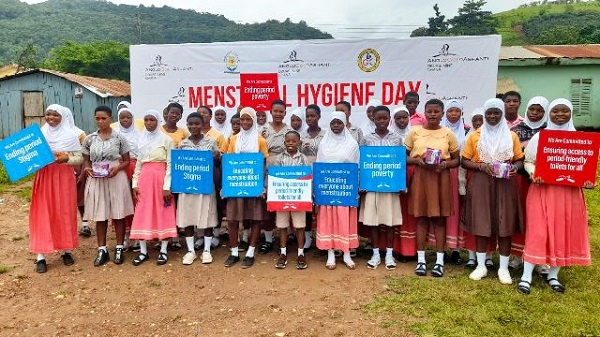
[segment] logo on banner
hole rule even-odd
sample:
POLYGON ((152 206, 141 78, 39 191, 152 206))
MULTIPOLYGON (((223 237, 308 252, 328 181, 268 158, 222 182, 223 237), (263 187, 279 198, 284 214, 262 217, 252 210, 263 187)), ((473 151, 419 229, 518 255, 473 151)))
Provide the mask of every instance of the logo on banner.
POLYGON ((238 71, 239 63, 239 58, 238 54, 232 51, 229 51, 225 56, 223 61, 225 64, 226 69, 223 73, 239 74, 239 69, 238 71))
POLYGON ((287 59, 284 60, 279 66, 278 74, 281 76, 288 77, 300 73, 302 69, 313 68, 326 68, 331 65, 327 62, 317 62, 305 61, 298 58, 298 53, 296 50, 292 50, 288 55, 287 59))
POLYGON ((170 103, 178 103, 183 105, 187 100, 186 101, 185 89, 184 87, 180 87, 177 94, 168 99, 170 103))
POLYGON ((362 71, 367 72, 373 72, 379 67, 380 63, 380 55, 375 49, 369 48, 362 51, 358 56, 357 62, 358 66, 362 71))
POLYGON ((458 54, 450 52, 450 45, 446 42, 437 52, 428 59, 427 64, 427 72, 440 72, 446 69, 452 68, 455 64, 459 63, 474 62, 489 61, 490 57, 485 55, 471 56, 462 56, 458 54))
POLYGON ((191 66, 170 66, 163 61, 163 56, 159 54, 154 57, 154 61, 150 65, 145 68, 144 76, 145 80, 155 80, 165 78, 167 75, 177 73, 190 72, 195 69, 191 66))

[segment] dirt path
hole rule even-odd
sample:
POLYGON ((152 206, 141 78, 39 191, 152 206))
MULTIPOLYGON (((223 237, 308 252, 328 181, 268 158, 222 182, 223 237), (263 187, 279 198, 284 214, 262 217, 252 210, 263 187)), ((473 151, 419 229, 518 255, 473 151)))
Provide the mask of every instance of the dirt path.
MULTIPOLYGON (((170 262, 165 266, 157 266, 154 262, 157 256, 156 251, 151 251, 151 261, 139 267, 132 266, 130 262, 136 253, 128 252, 126 264, 118 266, 111 263, 95 269, 92 264, 95 254, 95 238, 82 239, 75 253, 76 265, 68 267, 63 266, 58 253, 47 257, 49 271, 45 274, 34 273, 34 255, 28 252, 28 203, 14 196, 3 195, 4 202, 0 206, 0 264, 12 267, 0 277, 0 336, 9 336, 276 336, 389 336, 391 332, 382 327, 378 318, 361 313, 360 307, 369 302, 374 294, 385 291, 385 276, 392 273, 382 268, 372 271, 365 268, 365 259, 358 259, 358 270, 346 270, 339 261, 337 270, 331 271, 324 268, 325 257, 312 250, 308 255, 309 269, 298 272, 293 262, 284 270, 274 269, 276 253, 258 257, 255 267, 245 270, 237 266, 227 269, 222 264, 228 253, 224 246, 213 252, 215 263, 203 266, 198 260, 191 266, 181 266, 182 251, 170 253, 170 262)), ((401 265, 393 274, 408 274, 412 265, 401 265)), ((295 263, 295 253, 289 256, 295 263)))

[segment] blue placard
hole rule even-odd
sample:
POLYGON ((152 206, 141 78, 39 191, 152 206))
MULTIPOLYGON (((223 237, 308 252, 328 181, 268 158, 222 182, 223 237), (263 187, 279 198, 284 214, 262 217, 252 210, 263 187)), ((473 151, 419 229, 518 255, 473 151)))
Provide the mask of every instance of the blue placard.
POLYGON ((171 191, 176 193, 195 194, 214 194, 214 189, 213 171, 214 167, 213 151, 183 150, 171 150, 171 191))
POLYGON ((2 162, 12 182, 16 181, 39 170, 45 166, 54 162, 55 157, 45 139, 38 124, 32 124, 32 125, 14 134, 0 142, 0 153, 2 162))
POLYGON ((242 198, 249 197, 258 197, 264 192, 264 155, 261 153, 240 153, 238 154, 224 154, 222 157, 222 198, 233 197, 242 198))
POLYGON ((313 165, 313 174, 315 201, 315 205, 334 206, 341 206, 358 207, 358 164, 350 163, 321 163, 315 162, 313 165))
POLYGON ((360 146, 360 189, 369 192, 397 192, 406 190, 406 148, 403 146, 360 146))

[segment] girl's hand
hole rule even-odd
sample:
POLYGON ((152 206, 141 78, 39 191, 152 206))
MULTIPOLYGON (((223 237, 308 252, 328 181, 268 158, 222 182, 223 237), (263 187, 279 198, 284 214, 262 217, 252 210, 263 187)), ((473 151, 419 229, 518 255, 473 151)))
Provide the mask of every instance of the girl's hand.
POLYGON ((442 172, 442 171, 447 169, 447 163, 446 161, 442 161, 437 165, 435 165, 436 172, 438 173, 442 172))
POLYGON ((586 181, 583 186, 583 188, 588 189, 594 189, 596 186, 596 184, 592 182, 588 181, 586 181))
POLYGON ((417 165, 422 168, 427 168, 428 166, 424 161, 422 158, 418 158, 417 161, 417 165))
POLYGON ((486 163, 483 163, 479 164, 479 169, 480 171, 485 173, 490 176, 494 176, 494 173, 492 169, 491 165, 485 164, 486 163))
POLYGON ((109 173, 107 177, 107 178, 111 178, 115 176, 116 176, 116 174, 120 171, 118 166, 114 166, 116 167, 113 167, 109 169, 109 173))
POLYGON ((162 195, 163 193, 163 198, 165 205, 166 206, 170 206, 172 198, 172 195, 170 191, 168 190, 163 190, 162 195))
POLYGON ((83 174, 81 175, 87 175, 85 176, 93 177, 93 169, 91 167, 87 167, 83 169, 83 174))
POLYGON ((132 191, 133 197, 136 202, 138 202, 140 195, 139 189, 136 187, 137 188, 133 188, 132 191))
POLYGON ((513 164, 511 164, 511 167, 509 172, 509 176, 512 177, 517 174, 518 170, 517 167, 513 164))

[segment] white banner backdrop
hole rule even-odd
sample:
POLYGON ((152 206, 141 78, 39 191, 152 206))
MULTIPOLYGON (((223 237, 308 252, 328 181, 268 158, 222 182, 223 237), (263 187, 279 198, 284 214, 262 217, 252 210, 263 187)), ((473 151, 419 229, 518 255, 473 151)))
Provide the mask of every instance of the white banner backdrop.
POLYGON ((379 99, 391 109, 403 104, 405 92, 417 91, 421 97, 418 111, 422 111, 426 101, 434 97, 445 101, 455 97, 464 101, 466 118, 487 99, 495 96, 497 72, 501 38, 498 34, 489 36, 435 37, 398 39, 340 40, 273 41, 164 45, 135 45, 130 47, 132 104, 136 117, 140 118, 147 109, 163 109, 170 101, 183 104, 185 116, 201 105, 225 107, 230 117, 239 105, 239 73, 278 73, 281 97, 288 105, 288 115, 296 107, 304 108, 309 104, 318 104, 323 112, 321 120, 327 123, 329 112, 335 110, 335 103, 346 99, 352 106, 351 123, 361 126, 366 122, 366 104, 373 99, 379 99))

